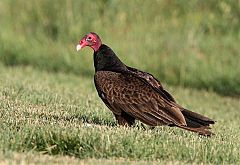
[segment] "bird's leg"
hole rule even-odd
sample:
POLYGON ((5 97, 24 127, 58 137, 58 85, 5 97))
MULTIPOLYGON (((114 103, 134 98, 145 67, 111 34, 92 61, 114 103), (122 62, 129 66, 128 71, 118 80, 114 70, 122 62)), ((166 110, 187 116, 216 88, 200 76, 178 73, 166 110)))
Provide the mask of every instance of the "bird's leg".
POLYGON ((124 126, 132 126, 135 122, 135 118, 131 116, 124 112, 122 112, 121 115, 114 114, 116 119, 117 120, 119 125, 124 126))
POLYGON ((155 128, 155 126, 148 126, 144 124, 141 122, 139 126, 139 128, 142 128, 144 130, 150 129, 151 130, 155 128))

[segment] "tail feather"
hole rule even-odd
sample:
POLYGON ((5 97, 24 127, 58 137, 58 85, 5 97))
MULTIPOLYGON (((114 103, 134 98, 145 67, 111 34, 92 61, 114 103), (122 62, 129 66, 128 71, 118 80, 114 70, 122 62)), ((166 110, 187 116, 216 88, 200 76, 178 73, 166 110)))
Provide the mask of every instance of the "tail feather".
POLYGON ((211 119, 195 112, 190 111, 186 109, 182 109, 182 111, 181 111, 185 118, 186 118, 187 126, 189 123, 189 126, 194 125, 192 126, 196 125, 197 127, 202 126, 210 126, 208 125, 213 124, 216 122, 211 119))
POLYGON ((213 120, 200 114, 190 111, 186 109, 182 109, 182 114, 184 115, 187 125, 185 126, 180 126, 178 125, 177 127, 190 131, 198 133, 200 135, 207 136, 211 136, 215 134, 208 129, 212 129, 210 127, 210 125, 216 123, 213 120))
POLYGON ((198 133, 200 135, 210 137, 213 135, 216 135, 210 131, 209 132, 209 127, 207 128, 203 126, 204 127, 194 128, 186 126, 177 126, 177 127, 193 132, 198 133))

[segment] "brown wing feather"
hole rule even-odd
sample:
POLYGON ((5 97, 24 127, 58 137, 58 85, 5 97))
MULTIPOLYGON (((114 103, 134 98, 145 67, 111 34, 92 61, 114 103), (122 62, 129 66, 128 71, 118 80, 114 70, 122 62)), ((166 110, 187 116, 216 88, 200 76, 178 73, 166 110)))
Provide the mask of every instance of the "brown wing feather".
POLYGON ((165 90, 160 82, 160 81, 157 80, 154 76, 149 73, 139 70, 138 69, 127 66, 127 69, 131 72, 146 80, 150 85, 155 88, 161 90, 161 91, 164 96, 164 97, 173 102, 176 102, 172 95, 166 90, 165 90))
POLYGON ((105 99, 105 103, 107 102, 109 108, 114 112, 124 111, 134 117, 140 120, 145 123, 153 126, 158 125, 182 125, 182 126, 186 125, 185 119, 179 108, 164 98, 156 91, 152 87, 152 86, 146 83, 140 79, 132 75, 112 72, 108 71, 98 71, 95 75, 95 82, 99 95, 103 95, 105 99))

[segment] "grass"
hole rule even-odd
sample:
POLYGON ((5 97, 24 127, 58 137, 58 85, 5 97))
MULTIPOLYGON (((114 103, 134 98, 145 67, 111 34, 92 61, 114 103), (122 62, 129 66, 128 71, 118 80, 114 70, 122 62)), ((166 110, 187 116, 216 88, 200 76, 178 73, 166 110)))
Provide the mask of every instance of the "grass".
POLYGON ((103 104, 98 97, 93 85, 92 79, 85 76, 77 76, 73 74, 55 73, 37 70, 30 67, 7 67, 0 64, 0 109, 1 113, 0 120, 0 148, 3 155, 10 155, 1 157, 1 161, 12 162, 20 160, 13 155, 20 157, 22 161, 43 162, 49 159, 49 163, 63 159, 66 161, 94 163, 94 161, 102 161, 106 164, 109 160, 121 164, 122 159, 130 164, 151 161, 151 163, 165 162, 171 164, 177 164, 178 162, 187 163, 238 164, 240 155, 239 148, 239 126, 238 122, 240 117, 238 113, 240 102, 238 98, 224 97, 211 92, 183 88, 170 86, 168 88, 182 105, 197 112, 202 113, 216 120, 217 122, 213 129, 217 136, 210 138, 199 137, 193 133, 188 132, 176 128, 164 127, 158 127, 154 129, 144 129, 138 124, 132 128, 118 127, 111 113, 103 104), (69 161, 66 155, 73 157, 69 161), (41 154, 47 154, 52 156, 45 156, 41 154), (26 156, 28 152, 31 156, 26 156))
POLYGON ((117 165, 136 165, 134 164, 141 165, 149 164, 154 165, 156 164, 161 165, 166 165, 164 164, 170 165, 175 164, 182 165, 180 164, 185 164, 187 163, 183 163, 174 161, 142 161, 144 160, 139 161, 135 161, 127 159, 122 158, 100 159, 91 158, 83 160, 68 156, 53 156, 45 155, 37 153, 26 153, 22 154, 13 152, 3 153, 0 156, 0 164, 7 165, 32 164, 43 164, 50 165, 54 164, 63 165, 69 164, 74 165, 86 165, 84 164, 92 165, 99 164, 112 165, 113 163, 117 165))
POLYGON ((239 164, 240 150, 239 132, 240 82, 240 69, 239 65, 240 57, 239 45, 240 37, 240 5, 238 1, 216 0, 209 1, 183 0, 160 1, 118 0, 101 0, 94 2, 79 0, 45 0, 28 2, 23 0, 1 0, 0 5, 0 133, 0 164, 26 164, 30 162, 36 164, 95 164, 100 162, 104 164, 147 164, 193 164, 239 164), (118 127, 111 112, 106 108, 97 96, 93 83, 92 51, 86 48, 78 56, 75 47, 79 39, 90 31, 96 31, 105 43, 111 47, 126 64, 149 72, 160 79, 181 104, 189 109, 204 114, 218 121, 212 129, 217 135, 211 138, 203 138, 191 133, 179 129, 166 127, 150 128, 143 129, 138 122, 134 128, 118 127))
POLYGON ((94 3, 82 0, 82 1, 77 0, 67 1, 61 0, 57 1, 43 0, 40 2, 35 1, 27 2, 23 0, 16 1, 12 0, 2 0, 0 3, 0 61, 8 66, 23 65, 29 65, 39 69, 55 72, 62 72, 90 76, 92 71, 88 66, 92 65, 92 57, 89 52, 89 50, 81 52, 81 57, 76 56, 75 45, 81 37, 90 31, 96 31, 102 38, 102 40, 112 48, 126 64, 151 72, 163 81, 169 84, 214 91, 219 94, 240 97, 240 70, 239 66, 240 56, 239 46, 240 36, 240 7, 238 1, 189 1, 185 0, 179 1, 175 0, 171 1, 144 1, 133 0, 130 2, 126 0, 101 0, 94 3))

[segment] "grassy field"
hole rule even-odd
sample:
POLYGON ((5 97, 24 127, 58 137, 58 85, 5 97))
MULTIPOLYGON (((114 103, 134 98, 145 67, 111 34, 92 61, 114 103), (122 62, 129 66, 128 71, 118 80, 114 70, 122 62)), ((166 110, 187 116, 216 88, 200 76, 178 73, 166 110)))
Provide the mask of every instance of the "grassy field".
POLYGON ((83 0, 41 0, 41 2, 34 0, 30 2, 22 0, 2 0, 0 3, 0 60, 6 65, 30 65, 42 70, 46 70, 56 72, 63 72, 89 76, 93 69, 92 67, 85 67, 92 65, 92 56, 90 56, 88 50, 82 52, 80 57, 75 56, 75 46, 81 37, 90 31, 95 31, 101 36, 103 41, 111 47, 119 56, 122 59, 130 65, 149 71, 168 84, 211 90, 223 95, 240 96, 240 69, 239 65, 240 57, 240 51, 239 47, 240 39, 240 3, 237 1, 227 1, 222 0, 202 1, 175 0, 167 1, 156 0, 152 1, 130 0, 100 0, 94 3, 83 0))
POLYGON ((40 164, 50 165, 54 164, 61 165, 67 165, 65 164, 74 165, 87 165, 85 164, 92 165, 100 164, 109 165, 115 164, 118 165, 132 165, 139 164, 137 165, 154 164, 171 164, 175 163, 179 164, 183 164, 184 163, 173 161, 161 161, 163 162, 157 161, 142 161, 144 160, 139 161, 135 161, 127 159, 121 158, 117 158, 105 159, 107 158, 97 159, 92 158, 86 159, 79 159, 75 158, 72 156, 52 156, 40 154, 35 152, 35 153, 28 152, 28 153, 21 154, 13 152, 9 152, 7 153, 1 153, 0 158, 0 164, 3 165, 9 164, 12 165, 17 165, 22 164, 20 165, 31 164, 37 164, 42 165, 40 164))
MULTIPOLYGON (((79 158, 85 161, 95 161, 88 158, 100 159, 107 162, 111 159, 117 163, 121 163, 122 158, 135 163, 143 161, 150 161, 176 163, 176 162, 189 163, 209 163, 218 164, 229 163, 238 164, 240 153, 239 149, 240 145, 239 137, 240 135, 239 119, 240 121, 239 110, 240 102, 238 98, 225 97, 209 92, 170 86, 168 88, 176 97, 181 104, 193 110, 204 114, 216 120, 217 122, 213 129, 217 136, 210 138, 197 137, 198 135, 175 128, 163 127, 159 127, 152 130, 148 128, 144 129, 138 124, 132 128, 126 128, 117 126, 111 113, 103 104, 98 97, 93 85, 92 79, 87 77, 61 73, 52 73, 36 70, 31 67, 6 67, 0 64, 0 109, 1 113, 0 120, 0 147, 3 154, 11 156, 2 156, 0 161, 17 161, 14 155, 15 152, 37 154, 36 159, 42 161, 46 159, 55 159, 43 156, 39 158, 39 154, 43 154, 58 155, 55 160, 64 159, 65 155, 76 157, 73 161, 80 161, 75 159, 79 158)), ((29 161, 28 157, 24 156, 22 161, 29 161)))
POLYGON ((0 164, 27 164, 31 162, 35 164, 94 164, 98 163, 109 164, 113 162, 117 164, 187 164, 185 163, 240 164, 240 139, 239 113, 240 101, 240 51, 239 47, 240 39, 240 5, 239 1, 216 0, 206 1, 171 0, 167 1, 159 0, 146 1, 136 0, 99 0, 95 2, 80 0, 34 0, 30 1, 18 0, 0 0, 0 7, 0 164), (97 32, 105 43, 111 47, 126 64, 151 73, 158 78, 176 98, 179 103, 191 110, 204 114, 217 121, 213 128, 216 136, 209 138, 199 137, 192 133, 169 127, 159 127, 154 129, 144 128, 138 122, 134 128, 118 127, 111 112, 105 107, 98 97, 93 84, 93 67, 92 52, 88 47, 77 54, 75 47, 80 38, 90 31, 97 32))

